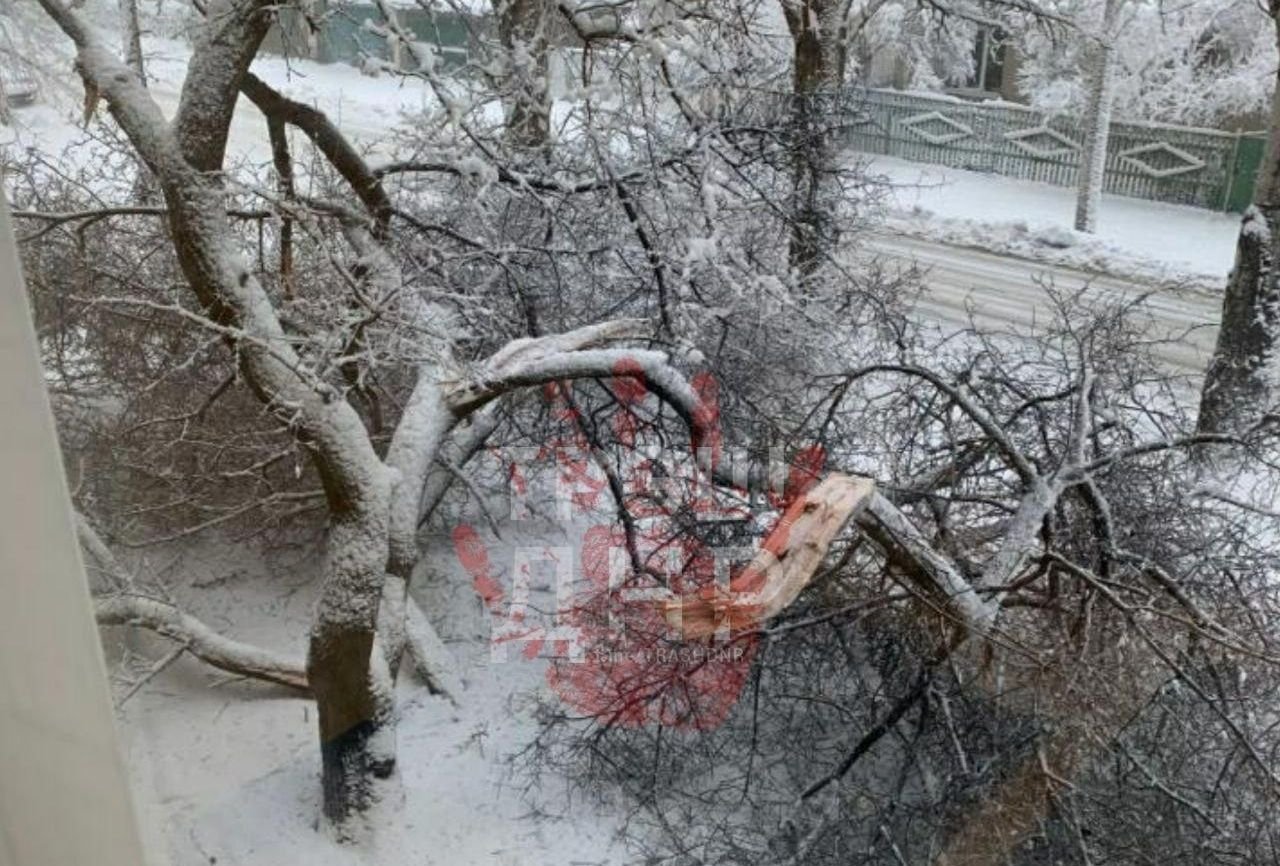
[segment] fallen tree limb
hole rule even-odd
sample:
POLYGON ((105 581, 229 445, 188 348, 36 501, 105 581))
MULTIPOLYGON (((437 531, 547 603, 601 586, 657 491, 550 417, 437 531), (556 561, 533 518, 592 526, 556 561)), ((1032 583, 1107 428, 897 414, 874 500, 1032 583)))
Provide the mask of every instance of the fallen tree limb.
POLYGON ((857 525, 916 586, 935 598, 973 634, 987 635, 994 625, 999 610, 998 606, 982 598, 961 574, 953 562, 934 548, 911 520, 889 500, 877 492, 873 493, 866 507, 857 516, 857 525))
POLYGON ((425 683, 432 694, 443 696, 456 706, 463 689, 462 681, 453 655, 443 643, 413 596, 409 595, 406 602, 406 621, 405 626, 407 647, 416 673, 425 683))
POLYGON ((221 635, 202 621, 170 603, 145 596, 134 589, 133 582, 104 541, 82 514, 77 511, 74 516, 80 544, 113 587, 113 593, 95 599, 95 615, 99 625, 141 627, 176 641, 189 653, 204 662, 227 672, 276 683, 310 694, 310 688, 302 661, 289 658, 221 635))
POLYGON ((95 600, 95 612, 98 625, 141 627, 183 644, 188 652, 205 663, 227 672, 286 686, 309 694, 310 690, 303 663, 251 645, 228 638, 216 632, 196 617, 184 613, 172 604, 134 594, 121 594, 95 600))
POLYGON ((834 473, 790 505, 753 559, 730 583, 727 592, 713 585, 698 594, 663 603, 663 614, 669 626, 689 641, 711 636, 720 629, 739 631, 756 626, 782 612, 795 600, 817 571, 835 538, 856 514, 866 508, 874 493, 874 481, 834 473))

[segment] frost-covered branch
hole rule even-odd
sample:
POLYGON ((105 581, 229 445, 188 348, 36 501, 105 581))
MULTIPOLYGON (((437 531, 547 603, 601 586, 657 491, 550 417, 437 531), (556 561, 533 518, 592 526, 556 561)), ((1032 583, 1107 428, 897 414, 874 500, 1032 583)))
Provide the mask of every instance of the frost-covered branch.
POLYGON ((220 170, 224 159, 231 119, 243 80, 252 61, 273 20, 274 0, 222 0, 208 4, 206 25, 199 29, 182 87, 178 109, 173 119, 172 128, 185 159, 197 171, 212 172, 220 170))
POLYGON ((132 579, 82 513, 75 512, 75 519, 78 538, 83 548, 112 588, 110 593, 94 599, 95 614, 99 625, 140 627, 177 641, 191 655, 212 666, 232 673, 287 686, 309 693, 305 668, 301 662, 221 635, 197 618, 182 611, 171 603, 143 595, 134 587, 132 579))
MULTIPOLYGON (((481 448, 498 427, 502 419, 499 402, 493 402, 472 414, 454 429, 450 437, 441 448, 436 462, 445 462, 452 466, 463 467, 481 448)), ((418 525, 419 529, 431 518, 455 479, 453 472, 434 472, 429 474, 419 504, 418 525)))
MULTIPOLYGON (((30 243, 40 239, 53 230, 68 223, 79 223, 77 229, 82 230, 88 226, 101 220, 117 216, 164 216, 168 213, 165 207, 153 205, 133 205, 100 208, 70 212, 48 212, 29 210, 16 210, 11 213, 13 217, 46 223, 43 227, 32 233, 18 239, 19 243, 30 243)), ((239 219, 258 220, 269 219, 272 215, 271 211, 256 209, 228 209, 227 215, 239 219)))
POLYGON ((998 421, 966 395, 961 388, 948 382, 937 372, 923 367, 905 364, 874 364, 847 373, 848 380, 854 381, 876 373, 884 372, 901 374, 924 380, 951 399, 965 414, 973 420, 990 439, 1024 483, 1029 483, 1039 475, 1038 471, 1005 433, 998 421))
POLYGON ((979 636, 987 635, 994 626, 999 607, 982 597, 964 577, 950 558, 938 552, 911 519, 880 493, 875 493, 866 508, 857 518, 857 526, 883 550, 891 563, 901 569, 916 587, 935 599, 972 633, 979 636))
POLYGON ((187 652, 209 665, 231 673, 286 686, 310 694, 310 689, 304 665, 300 659, 292 659, 221 635, 200 620, 169 603, 140 595, 124 593, 95 599, 94 606, 97 623, 107 626, 135 626, 151 631, 180 643, 187 652))
POLYGON ((393 210, 393 205, 381 182, 381 174, 371 170, 365 159, 321 110, 283 95, 252 73, 246 73, 241 83, 241 91, 267 116, 295 127, 302 131, 347 183, 368 211, 380 236, 385 235, 393 210))

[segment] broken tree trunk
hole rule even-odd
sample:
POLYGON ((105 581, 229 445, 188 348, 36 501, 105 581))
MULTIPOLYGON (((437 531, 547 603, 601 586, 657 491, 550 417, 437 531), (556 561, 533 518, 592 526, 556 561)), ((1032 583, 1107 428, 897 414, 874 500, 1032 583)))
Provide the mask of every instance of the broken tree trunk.
POLYGON ((780 613, 792 604, 817 571, 835 539, 843 529, 869 502, 874 492, 874 481, 834 473, 790 505, 755 557, 730 583, 727 591, 712 586, 697 594, 663 603, 663 614, 669 626, 686 640, 695 640, 711 636, 719 630, 739 631, 756 626, 780 613))

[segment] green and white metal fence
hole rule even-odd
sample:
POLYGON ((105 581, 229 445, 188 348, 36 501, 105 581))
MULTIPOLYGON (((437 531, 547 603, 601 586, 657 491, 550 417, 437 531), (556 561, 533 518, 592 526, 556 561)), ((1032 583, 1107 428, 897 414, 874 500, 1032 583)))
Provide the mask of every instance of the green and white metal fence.
MULTIPOLYGON (((369 59, 391 61, 409 68, 413 61, 404 51, 393 51, 384 35, 379 33, 383 23, 383 11, 373 4, 337 2, 333 0, 323 0, 311 6, 305 14, 298 8, 286 5, 280 8, 276 21, 264 44, 264 51, 289 56, 301 56, 324 63, 341 63, 359 65, 369 59)), ((467 61, 477 35, 485 32, 491 27, 488 18, 446 10, 431 11, 413 6, 391 7, 396 23, 432 51, 441 70, 446 72, 463 66, 467 61)))
MULTIPOLYGON (((839 102, 848 122, 841 124, 844 145, 858 151, 1068 186, 1075 183, 1084 135, 1077 119, 1068 116, 1047 114, 1022 105, 1002 102, 970 102, 946 96, 883 90, 846 91, 839 102)), ((1241 211, 1249 202, 1262 148, 1258 136, 1153 123, 1112 122, 1108 148, 1104 192, 1223 210, 1241 211)))

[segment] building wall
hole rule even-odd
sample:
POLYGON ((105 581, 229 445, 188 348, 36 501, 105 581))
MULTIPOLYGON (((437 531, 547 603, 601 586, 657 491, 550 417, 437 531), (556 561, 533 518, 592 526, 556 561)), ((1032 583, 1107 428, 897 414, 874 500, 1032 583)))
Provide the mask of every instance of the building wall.
POLYGON ((87 584, 72 523, 69 498, 6 203, 0 199, 0 410, 5 413, 0 441, 0 477, 5 478, 5 493, 0 498, 0 866, 144 866, 148 861, 142 847, 126 773, 117 740, 107 678, 87 584))

